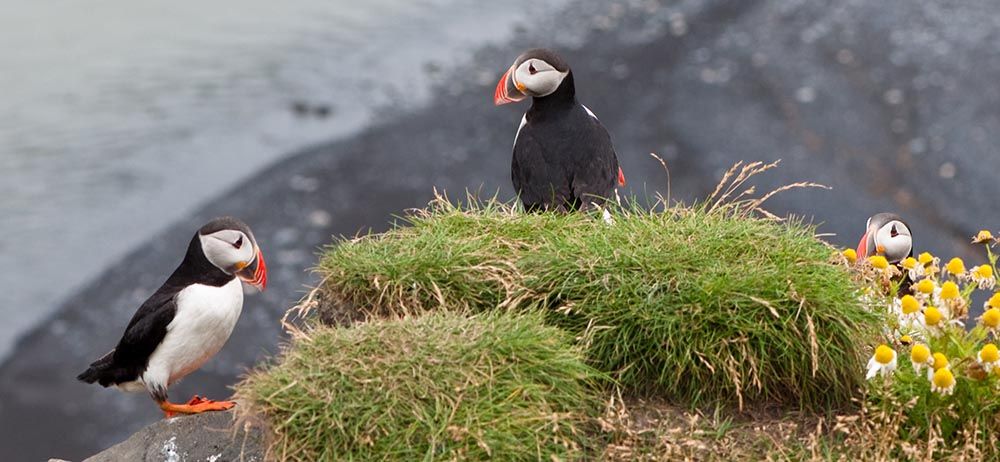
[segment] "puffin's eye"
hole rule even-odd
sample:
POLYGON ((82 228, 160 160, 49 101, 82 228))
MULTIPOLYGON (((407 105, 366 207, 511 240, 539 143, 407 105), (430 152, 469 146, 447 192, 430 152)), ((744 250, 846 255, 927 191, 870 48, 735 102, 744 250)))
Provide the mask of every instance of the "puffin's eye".
POLYGON ((231 244, 235 247, 234 248, 238 249, 242 247, 243 243, 243 236, 240 236, 235 243, 231 244))
POLYGON ((533 66, 533 62, 532 64, 529 64, 529 66, 528 70, 530 75, 533 75, 537 73, 537 71, 535 67, 533 66))
POLYGON ((895 224, 893 224, 891 229, 890 232, 891 237, 895 238, 896 237, 897 237, 899 233, 898 232, 895 224))

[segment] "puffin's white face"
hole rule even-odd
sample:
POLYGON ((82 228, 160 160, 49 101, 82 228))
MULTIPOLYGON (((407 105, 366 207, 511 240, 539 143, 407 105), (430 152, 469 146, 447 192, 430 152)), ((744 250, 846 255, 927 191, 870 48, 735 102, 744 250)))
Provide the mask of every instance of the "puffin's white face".
POLYGON ((893 263, 901 261, 909 255, 912 248, 912 239, 910 231, 906 225, 900 221, 896 220, 891 220, 875 231, 874 238, 876 253, 881 254, 888 260, 893 263))
POLYGON ((531 58, 520 64, 511 74, 514 86, 522 93, 527 96, 538 97, 543 97, 553 93, 558 89, 564 78, 568 75, 568 71, 564 72, 560 72, 547 62, 541 59, 535 58, 531 58))
POLYGON ((242 232, 237 230, 224 229, 207 235, 199 235, 203 252, 210 263, 229 274, 234 274, 255 262, 256 252, 252 239, 242 232))

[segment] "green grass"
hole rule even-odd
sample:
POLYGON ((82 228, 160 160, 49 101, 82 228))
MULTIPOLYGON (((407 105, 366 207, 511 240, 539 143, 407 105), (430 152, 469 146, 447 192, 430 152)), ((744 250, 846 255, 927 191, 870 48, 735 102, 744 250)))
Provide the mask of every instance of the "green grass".
MULTIPOLYGON (((631 207, 616 212, 613 226, 587 214, 523 214, 493 202, 460 208, 439 200, 428 210, 407 219, 408 226, 340 243, 324 252, 318 269, 325 279, 319 290, 319 311, 336 311, 346 306, 360 307, 377 316, 441 311, 546 310, 546 321, 571 333, 583 345, 588 363, 615 378, 627 393, 664 396, 671 401, 692 404, 778 404, 808 408, 842 407, 862 386, 863 347, 879 320, 858 303, 858 289, 844 266, 830 263, 833 250, 816 239, 811 226, 752 218, 736 208, 677 208, 655 213, 631 207)), ((345 313, 324 312, 323 319, 346 317, 345 313)))
POLYGON ((581 354, 562 330, 544 326, 540 315, 486 314, 471 318, 455 313, 439 313, 417 318, 374 321, 349 328, 321 327, 296 336, 275 363, 253 372, 238 387, 237 395, 248 404, 239 409, 246 415, 264 415, 271 432, 270 457, 285 461, 370 460, 484 460, 494 455, 499 460, 578 460, 588 448, 588 428, 598 406, 594 383, 598 373, 583 363, 581 354))

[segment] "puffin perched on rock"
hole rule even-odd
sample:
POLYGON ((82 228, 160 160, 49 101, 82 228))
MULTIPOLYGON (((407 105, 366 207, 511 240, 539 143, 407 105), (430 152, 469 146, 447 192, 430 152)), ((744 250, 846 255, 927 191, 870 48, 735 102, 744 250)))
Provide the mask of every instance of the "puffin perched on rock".
POLYGON ((862 236, 856 251, 859 259, 875 255, 883 255, 891 264, 897 264, 906 258, 913 256, 912 237, 910 229, 900 216, 892 213, 880 213, 870 217, 867 222, 865 232, 862 236))
POLYGON ((129 323, 121 339, 113 350, 94 362, 76 378, 87 383, 98 383, 104 387, 115 386, 124 391, 147 391, 167 416, 229 409, 236 404, 230 401, 213 401, 196 396, 184 405, 167 402, 167 391, 170 386, 197 369, 218 352, 229 338, 242 310, 243 300, 242 280, 264 291, 267 277, 265 260, 249 227, 237 218, 224 217, 212 220, 199 229, 192 239, 182 262, 155 293, 141 305, 129 323))
POLYGON ((496 87, 494 101, 496 106, 519 101, 529 96, 533 99, 532 105, 523 117, 514 140, 512 168, 513 185, 527 211, 547 210, 572 211, 602 204, 613 195, 616 185, 625 186, 625 179, 608 132, 593 113, 576 99, 573 74, 568 64, 553 51, 545 49, 531 49, 520 55, 503 75, 496 87))

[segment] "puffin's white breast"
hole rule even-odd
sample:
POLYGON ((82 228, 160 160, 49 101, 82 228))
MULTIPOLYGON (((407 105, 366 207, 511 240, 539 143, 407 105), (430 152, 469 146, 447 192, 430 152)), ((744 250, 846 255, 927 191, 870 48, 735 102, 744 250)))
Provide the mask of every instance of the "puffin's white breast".
POLYGON ((152 385, 168 386, 197 369, 218 352, 229 338, 242 310, 243 292, 240 280, 235 278, 221 288, 197 284, 187 287, 177 294, 177 310, 173 319, 167 327, 167 335, 151 356, 142 379, 148 389, 152 385))

